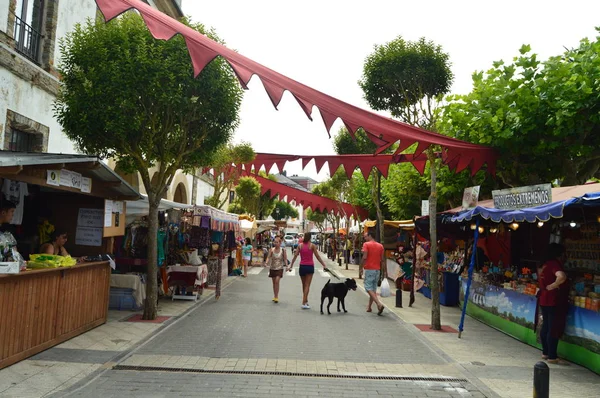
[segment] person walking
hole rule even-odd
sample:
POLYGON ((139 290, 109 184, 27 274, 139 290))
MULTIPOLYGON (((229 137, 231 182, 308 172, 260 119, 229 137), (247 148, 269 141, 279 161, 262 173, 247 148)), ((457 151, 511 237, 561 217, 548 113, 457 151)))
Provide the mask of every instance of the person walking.
POLYGON ((275 304, 279 302, 278 297, 280 285, 280 281, 283 276, 283 270, 287 263, 287 257, 285 249, 281 248, 281 237, 277 236, 273 240, 274 246, 269 252, 266 262, 269 269, 269 276, 272 280, 274 296, 272 300, 275 304))
POLYGON ((542 326, 540 336, 543 350, 542 357, 550 363, 558 363, 557 349, 559 341, 565 329, 568 306, 568 300, 569 288, 563 266, 566 259, 564 246, 556 243, 551 243, 548 248, 548 259, 538 271, 540 292, 539 299, 539 304, 542 314, 542 326))
POLYGON ((314 272, 314 261, 313 256, 316 257, 319 262, 326 271, 326 266, 319 254, 315 246, 311 241, 309 233, 307 236, 299 246, 295 252, 291 263, 287 270, 290 272, 297 258, 300 254, 300 262, 299 273, 302 283, 302 288, 303 296, 301 309, 310 309, 310 305, 308 303, 308 296, 314 272))
POLYGON ((243 264, 243 277, 247 277, 247 273, 248 265, 251 259, 252 255, 253 248, 250 237, 245 239, 245 244, 242 248, 243 264))
POLYGON ((377 296, 377 286, 379 279, 381 267, 384 262, 384 250, 383 245, 375 241, 375 230, 370 230, 369 232, 364 234, 365 243, 363 245, 362 249, 363 255, 364 283, 364 287, 369 296, 369 300, 367 308, 367 312, 372 312, 372 304, 376 303, 378 311, 378 315, 381 315, 384 309, 384 305, 379 300, 377 296))

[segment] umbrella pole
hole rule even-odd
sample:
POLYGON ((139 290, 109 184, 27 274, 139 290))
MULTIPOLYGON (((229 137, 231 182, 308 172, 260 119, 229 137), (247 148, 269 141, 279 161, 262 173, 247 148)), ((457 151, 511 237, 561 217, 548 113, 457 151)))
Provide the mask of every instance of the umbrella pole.
POLYGON ((473 271, 476 257, 477 249, 477 245, 479 234, 479 224, 480 220, 477 217, 476 223, 476 227, 474 233, 474 240, 471 258, 468 271, 468 279, 467 284, 460 321, 459 328, 458 338, 461 338, 462 332, 464 329, 464 322, 468 300, 469 297, 473 271))

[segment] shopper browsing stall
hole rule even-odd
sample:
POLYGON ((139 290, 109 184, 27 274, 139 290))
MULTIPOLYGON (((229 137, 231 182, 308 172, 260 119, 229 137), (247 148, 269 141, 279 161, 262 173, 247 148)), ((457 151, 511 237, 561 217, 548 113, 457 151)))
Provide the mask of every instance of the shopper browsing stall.
POLYGON ((62 230, 55 230, 50 236, 50 241, 43 244, 40 249, 40 253, 45 254, 57 255, 64 256, 70 256, 64 246, 66 244, 68 237, 67 232, 62 230))

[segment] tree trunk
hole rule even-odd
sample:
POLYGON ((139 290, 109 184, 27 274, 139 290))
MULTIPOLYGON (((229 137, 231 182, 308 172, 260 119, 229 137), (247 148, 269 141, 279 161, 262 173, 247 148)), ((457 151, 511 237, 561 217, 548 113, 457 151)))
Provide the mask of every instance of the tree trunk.
POLYGON ((437 180, 437 170, 436 157, 433 150, 429 150, 428 155, 430 164, 431 176, 431 191, 429 199, 430 236, 430 286, 432 302, 432 309, 431 328, 434 330, 441 330, 441 319, 439 295, 438 273, 437 254, 437 180))
POLYGON ((149 207, 149 211, 148 216, 149 220, 148 243, 147 259, 148 263, 147 267, 146 296, 143 317, 144 320, 152 320, 156 319, 157 313, 158 285, 157 274, 158 270, 157 261, 157 243, 158 225, 158 205, 156 202, 156 194, 148 193, 149 207))
MULTIPOLYGON (((377 224, 378 242, 384 245, 384 222, 383 215, 381 207, 381 173, 378 169, 377 174, 377 202, 376 206, 377 214, 377 224)), ((383 263, 380 267, 381 280, 387 278, 387 268, 383 263)))

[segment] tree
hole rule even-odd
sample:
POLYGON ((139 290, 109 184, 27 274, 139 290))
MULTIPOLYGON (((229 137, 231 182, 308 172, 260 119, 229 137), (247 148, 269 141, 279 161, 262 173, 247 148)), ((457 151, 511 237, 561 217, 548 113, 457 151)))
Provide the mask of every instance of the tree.
MULTIPOLYGON (((100 20, 76 26, 60 44, 61 56, 59 71, 62 77, 60 94, 54 104, 54 112, 66 135, 75 142, 80 152, 116 159, 119 167, 126 172, 139 172, 148 196, 149 204, 149 224, 147 294, 143 319, 155 319, 157 310, 157 236, 159 203, 178 169, 189 170, 204 165, 209 155, 227 142, 238 124, 238 114, 242 98, 242 91, 233 72, 222 59, 216 59, 195 79, 186 44, 180 35, 168 41, 155 40, 138 14, 130 13, 105 24, 100 20), (149 170, 155 166, 159 170, 151 177, 149 170)), ((197 24, 186 22, 188 26, 219 41, 214 33, 197 24)))
POLYGON ((314 222, 317 228, 322 234, 324 230, 324 225, 326 218, 326 214, 322 213, 323 212, 314 211, 310 208, 309 207, 306 211, 306 219, 310 221, 314 222))
MULTIPOLYGON (((356 188, 351 190, 352 193, 350 203, 363 204, 368 209, 374 209, 378 224, 379 240, 383 239, 384 233, 383 216, 384 212, 381 199, 381 173, 375 169, 370 170, 369 187, 367 191, 365 184, 359 181, 362 176, 353 177, 353 181, 356 188), (364 194, 368 195, 366 198, 364 194)), ((370 140, 362 128, 358 129, 352 137, 346 128, 342 126, 334 138, 334 148, 337 154, 341 155, 352 154, 373 154, 377 149, 377 145, 370 140)), ((382 267, 382 276, 388 270, 382 267)))
POLYGON ((298 218, 299 216, 298 210, 293 206, 287 202, 279 200, 275 201, 275 207, 271 213, 271 217, 276 220, 280 220, 290 218, 298 218))
MULTIPOLYGON (((436 109, 442 96, 448 92, 452 84, 453 76, 450 66, 449 55, 442 51, 442 47, 422 38, 415 42, 406 41, 401 36, 381 46, 375 46, 374 52, 367 57, 363 70, 363 76, 359 83, 370 106, 375 109, 388 111, 395 117, 406 123, 431 131, 436 127, 436 109)), ((430 232, 432 260, 430 265, 432 304, 432 329, 441 330, 437 260, 435 254, 437 250, 436 222, 430 222, 430 232)), ((435 154, 436 148, 429 148, 427 153, 430 165, 431 189, 429 200, 429 214, 434 217, 437 213, 437 198, 436 181, 439 160, 435 154)))
MULTIPOLYGON (((243 210, 243 213, 246 213, 262 219, 273 211, 275 207, 276 197, 271 197, 270 190, 261 195, 261 185, 254 177, 240 177, 235 188, 237 198, 235 202, 237 207, 236 210, 243 210)), ((276 181, 275 175, 267 175, 261 172, 261 176, 276 181)))
POLYGON ((221 208, 228 199, 227 195, 224 195, 225 191, 231 188, 240 176, 239 169, 233 166, 251 162, 255 157, 255 153, 250 143, 243 142, 237 145, 231 144, 223 145, 211 156, 210 163, 214 173, 214 192, 212 196, 204 201, 205 203, 216 208, 221 208))
POLYGON ((522 45, 519 56, 515 57, 512 64, 506 64, 502 61, 494 62, 493 67, 484 73, 480 71, 473 74, 473 90, 470 94, 448 97, 452 101, 444 107, 439 127, 442 132, 455 137, 495 147, 500 155, 497 165, 498 174, 504 183, 510 186, 518 186, 557 181, 562 185, 574 185, 584 183, 593 176, 599 177, 600 159, 597 149, 600 145, 600 103, 597 99, 600 95, 600 37, 596 41, 582 40, 577 48, 566 50, 562 55, 553 57, 545 62, 540 62, 529 46, 522 45))

